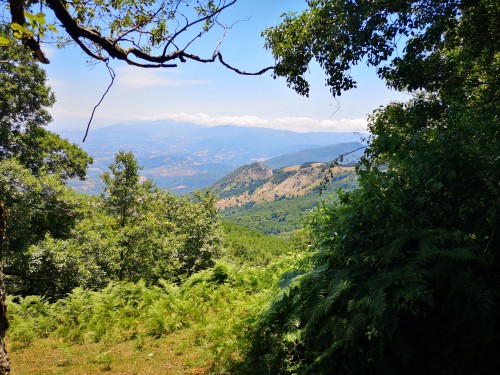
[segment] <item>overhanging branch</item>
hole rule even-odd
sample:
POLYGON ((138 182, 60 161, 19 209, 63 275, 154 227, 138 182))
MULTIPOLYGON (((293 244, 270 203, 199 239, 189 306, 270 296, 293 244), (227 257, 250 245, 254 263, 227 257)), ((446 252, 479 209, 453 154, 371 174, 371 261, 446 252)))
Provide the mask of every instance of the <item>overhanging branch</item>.
MULTIPOLYGON (((184 0, 179 0, 172 2, 165 1, 158 7, 150 11, 144 11, 144 18, 137 18, 136 22, 126 28, 120 28, 119 36, 113 36, 113 32, 103 33, 89 21, 84 25, 79 18, 71 13, 74 9, 64 0, 45 0, 46 5, 53 11, 56 18, 72 40, 91 58, 100 61, 107 62, 111 58, 121 60, 131 65, 144 68, 178 67, 176 61, 185 62, 189 60, 206 63, 218 61, 226 68, 242 75, 260 75, 276 67, 270 66, 255 72, 247 72, 234 67, 226 62, 218 49, 224 37, 217 44, 210 58, 205 58, 187 51, 193 42, 201 37, 216 25, 224 27, 224 36, 227 28, 220 23, 217 18, 223 11, 235 4, 237 0, 220 0, 217 6, 207 3, 205 11, 199 11, 198 16, 191 20, 178 9, 184 0), (155 34, 150 25, 156 25, 161 21, 175 21, 177 16, 185 21, 182 27, 175 30, 170 34, 164 33, 162 38, 163 42, 159 53, 155 54, 158 49, 147 45, 147 42, 142 43, 141 38, 154 38, 155 34), (182 37, 187 36, 182 43, 177 41, 182 37), (133 39, 132 34, 139 35, 138 39, 133 39)), ((9 0, 13 22, 25 24, 24 12, 31 4, 31 0, 9 0)), ((31 49, 38 60, 44 63, 48 63, 40 47, 40 43, 33 38, 22 41, 26 46, 31 49)), ((102 16, 95 16, 94 23, 104 22, 102 16)))

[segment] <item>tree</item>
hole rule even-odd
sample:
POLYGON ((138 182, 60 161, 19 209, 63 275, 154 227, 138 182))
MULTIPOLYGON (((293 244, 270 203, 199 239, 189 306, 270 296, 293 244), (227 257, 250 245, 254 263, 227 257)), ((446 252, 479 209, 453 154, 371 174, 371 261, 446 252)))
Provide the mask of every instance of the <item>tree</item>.
POLYGON ((129 228, 135 224, 132 222, 142 214, 140 207, 141 201, 145 194, 149 193, 152 187, 151 182, 140 183, 139 168, 137 161, 132 152, 127 152, 120 150, 115 156, 115 162, 109 166, 111 173, 107 172, 103 173, 101 177, 105 184, 103 196, 102 196, 104 204, 116 219, 120 238, 122 238, 119 254, 119 271, 118 278, 122 281, 125 277, 125 271, 134 250, 129 241, 129 237, 126 233, 129 228))
POLYGON ((144 277, 153 282, 161 278, 177 279, 182 275, 189 275, 214 264, 214 260, 219 254, 222 242, 222 230, 215 206, 216 197, 209 193, 196 193, 194 203, 187 198, 177 198, 158 189, 154 189, 150 180, 140 182, 139 167, 133 153, 121 150, 115 157, 115 161, 110 167, 111 173, 107 172, 102 175, 105 186, 102 198, 105 206, 117 221, 114 237, 119 239, 119 265, 118 280, 137 280, 144 277))
POLYGON ((205 269, 214 265, 216 258, 220 257, 223 235, 220 217, 218 216, 216 207, 217 197, 206 190, 205 192, 195 192, 194 197, 194 201, 184 200, 183 207, 179 207, 172 215, 172 220, 182 231, 185 239, 182 250, 178 253, 179 264, 179 268, 177 272, 177 276, 182 275, 188 276, 201 270, 205 269))
POLYGON ((23 294, 43 296, 52 301, 65 297, 69 293, 76 287, 82 287, 93 290, 104 288, 110 281, 115 280, 118 269, 117 255, 119 248, 119 238, 114 230, 115 224, 114 218, 110 217, 100 203, 97 197, 81 195, 75 197, 78 202, 78 215, 67 236, 57 236, 48 232, 43 239, 30 246, 27 251, 27 271, 23 278, 24 290, 23 294))
MULTIPOLYGON (((63 180, 71 178, 84 178, 87 166, 93 161, 82 149, 53 133, 43 128, 53 120, 46 109, 55 102, 54 95, 46 84, 46 74, 24 48, 16 44, 10 39, 14 43, 7 48, 0 46, 0 80, 2 84, 0 88, 0 149, 0 160, 16 158, 35 175, 45 173, 58 175, 63 180)), ((0 36, 10 38, 9 34, 0 29, 0 36)))
POLYGON ((140 183, 140 177, 138 173, 140 169, 133 153, 120 150, 115 156, 114 163, 109 166, 111 172, 105 172, 100 176, 105 184, 103 191, 103 201, 108 208, 116 217, 118 221, 118 225, 123 228, 131 219, 134 215, 134 212, 138 205, 142 193, 150 190, 152 186, 150 182, 140 183))
POLYGON ((392 87, 413 92, 413 98, 405 103, 392 103, 374 112, 369 121, 371 136, 370 145, 358 168, 360 188, 351 193, 344 193, 338 204, 323 206, 310 224, 315 237, 315 251, 298 276, 285 279, 285 288, 264 316, 252 336, 254 346, 245 368, 256 373, 366 374, 385 373, 412 374, 433 373, 448 374, 493 373, 500 365, 496 350, 500 336, 499 239, 498 235, 500 162, 499 89, 500 46, 499 3, 495 1, 349 1, 309 1, 310 9, 299 15, 289 15, 281 26, 267 31, 268 44, 278 60, 276 74, 286 76, 290 85, 303 94, 309 93, 304 73, 310 60, 316 58, 328 74, 327 82, 335 95, 354 86, 348 67, 363 61, 378 67, 378 72, 392 87), (394 52, 397 36, 403 36, 406 46, 396 56, 394 52))
POLYGON ((10 7, 10 19, 4 19, 3 23, 10 26, 41 63, 50 63, 41 49, 41 44, 51 32, 63 29, 67 35, 65 41, 74 43, 93 59, 107 62, 111 58, 121 60, 133 65, 143 67, 176 67, 175 61, 184 62, 190 60, 205 63, 219 61, 226 67, 240 74, 261 74, 272 68, 267 68, 255 73, 246 73, 227 64, 218 50, 228 27, 219 21, 219 15, 236 2, 236 0, 199 0, 195 1, 175 0, 129 0, 109 1, 103 0, 83 1, 45 0, 41 1, 25 0, 7 0, 10 7), (190 52, 196 41, 216 27, 221 28, 221 38, 215 45, 211 56, 206 57, 190 52), (48 24, 45 18, 45 11, 50 11, 60 25, 48 24))
POLYGON ((9 373, 10 368, 4 348, 3 339, 7 324, 5 315, 3 266, 6 260, 6 272, 20 274, 26 271, 26 252, 28 247, 50 233, 56 237, 64 235, 74 222, 75 214, 75 204, 63 183, 64 179, 76 177, 83 178, 91 158, 76 146, 43 128, 51 120, 45 108, 54 102, 52 94, 45 84, 45 75, 25 49, 17 45, 4 30, 0 28, 0 37, 10 43, 8 48, 0 47, 0 136, 0 202, 2 219, 0 223, 1 246, 0 305, 0 373, 9 373))
MULTIPOLYGON (((49 232, 58 237, 64 234, 68 227, 72 225, 71 200, 63 185, 64 180, 71 178, 84 178, 87 166, 93 161, 82 149, 44 128, 51 120, 46 108, 54 104, 54 96, 46 84, 46 76, 44 71, 38 67, 37 63, 22 46, 16 45, 11 38, 13 44, 7 48, 0 48, 0 61, 4 61, 0 66, 0 79, 4 83, 0 88, 0 160, 5 178, 1 178, 4 185, 0 188, 4 193, 2 198, 11 218, 8 222, 7 231, 8 239, 5 243, 4 255, 9 258, 8 265, 9 272, 19 273, 28 247, 45 236, 49 232), (67 204, 60 201, 63 196, 68 199, 67 204)), ((9 34, 2 32, 2 36, 10 38, 9 34)))
MULTIPOLYGON (((0 374, 8 374, 10 371, 10 364, 5 345, 5 335, 8 328, 8 322, 5 298, 4 276, 3 267, 3 262, 0 262, 0 374)), ((0 260, 3 259, 3 250, 7 224, 7 211, 2 200, 0 200, 0 260)))

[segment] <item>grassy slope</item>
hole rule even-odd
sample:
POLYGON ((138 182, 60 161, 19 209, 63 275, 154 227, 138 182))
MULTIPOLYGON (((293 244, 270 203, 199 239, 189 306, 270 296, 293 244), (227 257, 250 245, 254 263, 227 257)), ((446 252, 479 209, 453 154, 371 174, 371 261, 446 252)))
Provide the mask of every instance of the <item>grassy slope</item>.
POLYGON ((194 374, 219 373, 238 360, 246 344, 242 339, 245 333, 276 292, 276 285, 281 275, 300 260, 301 254, 291 252, 292 246, 288 242, 275 238, 264 237, 261 233, 226 224, 226 258, 213 268, 194 275, 179 287, 165 282, 163 286, 149 287, 143 283, 113 284, 99 292, 76 290, 67 298, 54 304, 49 304, 37 297, 31 297, 9 304, 11 327, 8 334, 9 352, 11 357, 13 374, 194 374))

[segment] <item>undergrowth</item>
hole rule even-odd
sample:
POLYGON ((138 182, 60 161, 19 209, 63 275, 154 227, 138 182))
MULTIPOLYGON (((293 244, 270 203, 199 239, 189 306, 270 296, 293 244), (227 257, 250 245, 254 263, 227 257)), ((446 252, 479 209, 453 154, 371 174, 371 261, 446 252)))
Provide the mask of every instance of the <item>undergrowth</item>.
POLYGON ((145 341, 158 340, 180 330, 190 331, 193 346, 204 346, 210 350, 209 366, 218 372, 227 370, 248 349, 243 337, 255 323, 260 313, 265 309, 276 292, 281 275, 291 269, 302 259, 301 255, 287 253, 265 267, 237 267, 228 262, 219 262, 212 268, 195 274, 179 285, 164 281, 155 286, 148 286, 144 281, 119 283, 113 282, 101 291, 94 291, 76 287, 67 297, 51 303, 38 296, 18 297, 9 299, 9 317, 11 326, 8 332, 11 350, 28 350, 35 340, 46 338, 56 339, 70 345, 79 345, 91 343, 103 343, 107 345, 115 345, 123 342, 132 341, 136 350, 141 351, 145 341))

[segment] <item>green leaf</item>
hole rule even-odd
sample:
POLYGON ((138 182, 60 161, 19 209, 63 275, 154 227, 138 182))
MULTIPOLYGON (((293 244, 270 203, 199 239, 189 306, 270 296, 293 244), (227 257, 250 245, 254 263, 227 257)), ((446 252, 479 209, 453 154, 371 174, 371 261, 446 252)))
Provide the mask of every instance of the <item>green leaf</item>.
POLYGON ((9 45, 10 43, 9 39, 2 36, 0 36, 0 45, 9 45))
POLYGON ((40 24, 45 24, 46 22, 45 17, 45 13, 42 12, 35 14, 34 19, 40 24))
POLYGON ((54 25, 50 24, 46 27, 50 30, 55 33, 58 33, 58 30, 54 25))
POLYGON ((29 20, 33 20, 35 17, 32 13, 25 11, 24 14, 25 18, 27 18, 29 20))
POLYGON ((13 23, 12 22, 11 27, 12 30, 21 32, 21 33, 25 31, 25 28, 19 24, 17 23, 13 23))

